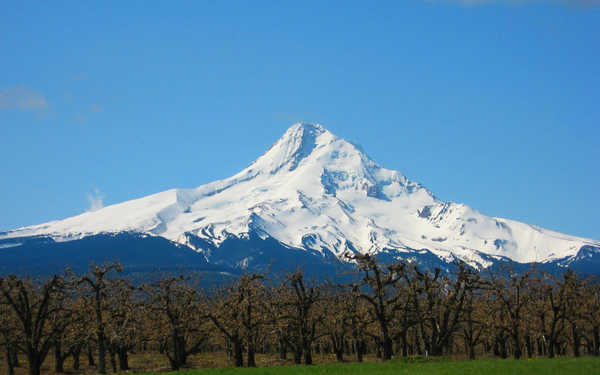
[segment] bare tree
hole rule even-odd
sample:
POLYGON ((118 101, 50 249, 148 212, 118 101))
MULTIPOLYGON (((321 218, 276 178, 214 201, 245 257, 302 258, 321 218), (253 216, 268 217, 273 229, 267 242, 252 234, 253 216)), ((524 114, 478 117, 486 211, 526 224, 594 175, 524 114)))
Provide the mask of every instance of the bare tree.
POLYGON ((585 334, 590 354, 596 356, 600 356, 600 282, 597 280, 588 280, 584 290, 584 298, 581 304, 580 303, 582 317, 586 325, 587 329, 585 334))
POLYGON ((584 330, 585 320, 585 310, 581 308, 585 303, 586 298, 585 293, 585 284, 583 280, 579 279, 573 271, 569 270, 563 276, 563 281, 559 285, 563 292, 562 294, 565 300, 564 304, 565 308, 565 317, 570 329, 570 342, 573 352, 574 357, 580 357, 582 342, 585 336, 584 330))
POLYGON ((73 328, 75 328, 75 324, 74 319, 78 319, 78 315, 74 310, 73 301, 70 299, 61 301, 56 314, 51 317, 53 325, 57 325, 64 324, 64 330, 58 332, 53 342, 54 352, 54 371, 57 373, 64 373, 64 363, 65 359, 72 355, 73 345, 77 345, 75 341, 71 341, 72 338, 76 339, 73 335, 73 328))
POLYGON ((120 264, 116 263, 106 263, 108 264, 97 266, 91 264, 90 269, 87 274, 77 279, 77 284, 89 286, 89 291, 93 298, 93 307, 95 318, 96 337, 98 348, 98 373, 102 374, 106 374, 106 358, 107 346, 105 330, 105 316, 107 309, 107 300, 110 287, 114 280, 110 279, 112 274, 122 272, 122 268, 120 264))
POLYGON ((14 375, 14 368, 18 366, 18 360, 17 345, 22 339, 20 336, 19 324, 18 319, 8 301, 0 294, 0 343, 4 348, 8 375, 14 375))
POLYGON ((245 333, 245 337, 247 352, 247 367, 256 367, 256 363, 255 356, 257 344, 262 328, 266 323, 266 310, 265 301, 266 295, 264 286, 262 282, 264 275, 254 274, 250 275, 243 275, 237 283, 237 292, 242 298, 242 323, 245 333))
POLYGON ((357 262, 358 269, 362 274, 361 286, 367 289, 357 289, 360 297, 369 303, 370 308, 369 312, 373 321, 377 323, 380 333, 373 338, 382 346, 382 360, 390 360, 393 354, 392 323, 395 315, 398 310, 402 308, 401 296, 397 292, 397 285, 407 271, 407 265, 404 263, 399 263, 385 267, 379 264, 369 255, 355 254, 347 257, 357 262))
POLYGON ((66 316, 59 320, 55 317, 62 312, 63 303, 66 287, 63 277, 55 276, 43 283, 36 283, 29 280, 22 280, 13 275, 0 279, 0 293, 16 315, 22 336, 22 341, 18 343, 18 348, 26 354, 29 365, 29 375, 39 375, 41 366, 54 342, 64 332, 69 320, 66 316))
POLYGON ((321 321, 321 317, 316 312, 315 305, 321 298, 321 287, 310 283, 306 283, 303 272, 299 271, 292 274, 287 277, 287 283, 290 287, 291 291, 287 305, 289 309, 289 314, 287 317, 290 323, 290 328, 294 330, 296 334, 296 348, 301 350, 304 357, 304 365, 310 365, 313 363, 312 354, 312 344, 317 338, 317 326, 321 321))
POLYGON ((235 366, 239 367, 243 366, 244 343, 247 353, 247 367, 256 367, 255 355, 257 348, 257 342, 261 334, 261 328, 269 321, 266 305, 267 294, 262 281, 265 276, 258 274, 244 274, 233 284, 216 292, 211 300, 211 305, 208 317, 224 336, 228 343, 232 345, 234 362, 235 366))
POLYGON ((496 275, 492 275, 491 286, 491 290, 500 303, 500 307, 505 311, 507 320, 507 329, 513 342, 513 355, 516 360, 522 358, 522 345, 521 334, 522 314, 525 306, 528 300, 528 279, 530 278, 532 271, 520 275, 514 273, 507 278, 496 275))
POLYGON ((366 342, 367 338, 367 326, 371 323, 369 318, 368 307, 365 302, 360 296, 359 286, 353 285, 347 300, 347 311, 350 316, 347 322, 350 328, 350 333, 354 343, 354 348, 357 362, 362 362, 364 354, 366 354, 367 346, 366 342))
POLYGON ((465 278, 465 292, 462 323, 462 333, 466 352, 469 359, 474 360, 476 356, 475 352, 475 348, 480 342, 482 335, 485 330, 485 321, 483 299, 482 291, 487 285, 481 278, 479 274, 472 273, 471 277, 465 278))
POLYGON ((190 355, 200 352, 207 339, 205 326, 206 318, 204 307, 201 303, 203 297, 196 288, 190 285, 190 277, 179 276, 159 280, 149 285, 144 288, 150 297, 150 308, 152 312, 151 316, 154 321, 152 328, 155 338, 159 343, 161 352, 166 355, 173 370, 178 370, 187 365, 187 360, 190 355))
POLYGON ((337 361, 344 362, 344 351, 346 342, 351 330, 353 321, 352 320, 354 313, 352 303, 352 293, 341 289, 335 289, 331 287, 326 290, 326 293, 323 299, 327 302, 322 304, 323 325, 324 333, 328 336, 332 349, 336 356, 337 361))
POLYGON ((136 300, 136 288, 129 281, 121 279, 112 283, 108 300, 108 318, 106 327, 108 348, 111 358, 111 364, 115 373, 116 371, 116 363, 115 356, 118 357, 120 370, 125 371, 129 369, 128 356, 128 352, 134 347, 136 335, 139 332, 138 327, 138 319, 143 318, 137 313, 142 306, 136 300))
POLYGON ((88 327, 93 326, 93 319, 91 319, 89 304, 86 297, 80 295, 76 295, 75 299, 71 301, 70 310, 72 313, 71 321, 64 334, 61 342, 65 344, 65 349, 63 353, 64 358, 71 354, 73 361, 73 370, 80 370, 80 356, 83 349, 91 339, 93 336, 93 329, 91 332, 88 327))
POLYGON ((454 333, 458 330, 461 319, 466 296, 476 285, 477 278, 463 263, 459 263, 455 278, 451 278, 447 275, 443 275, 438 267, 432 272, 421 272, 415 267, 415 280, 419 286, 418 290, 422 292, 423 297, 415 307, 416 312, 420 319, 421 335, 430 354, 437 356, 442 355, 448 347, 454 333))
POLYGON ((536 318, 542 335, 540 344, 543 348, 543 352, 552 358, 556 355, 559 339, 563 333, 565 328, 566 289, 560 286, 554 278, 547 274, 542 274, 541 277, 533 279, 531 291, 529 294, 528 307, 531 311, 531 314, 536 318))

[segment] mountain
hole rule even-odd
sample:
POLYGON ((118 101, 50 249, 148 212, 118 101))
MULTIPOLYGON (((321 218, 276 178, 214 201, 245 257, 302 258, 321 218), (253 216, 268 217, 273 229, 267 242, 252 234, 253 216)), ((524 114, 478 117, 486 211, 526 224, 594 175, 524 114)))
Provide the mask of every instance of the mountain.
POLYGON ((235 176, 191 189, 173 189, 68 218, 0 233, 0 270, 39 268, 50 268, 49 263, 86 263, 91 259, 126 258, 128 264, 141 268, 153 266, 166 268, 183 265, 226 272, 244 270, 289 269, 300 262, 310 269, 345 268, 345 252, 376 253, 380 259, 390 260, 401 258, 435 267, 460 259, 478 270, 508 263, 522 264, 534 262, 560 268, 575 267, 594 272, 599 269, 585 264, 599 264, 600 242, 559 233, 508 219, 489 217, 464 204, 440 201, 429 190, 398 172, 381 167, 358 146, 336 136, 319 125, 299 123, 294 125, 263 155, 235 176))

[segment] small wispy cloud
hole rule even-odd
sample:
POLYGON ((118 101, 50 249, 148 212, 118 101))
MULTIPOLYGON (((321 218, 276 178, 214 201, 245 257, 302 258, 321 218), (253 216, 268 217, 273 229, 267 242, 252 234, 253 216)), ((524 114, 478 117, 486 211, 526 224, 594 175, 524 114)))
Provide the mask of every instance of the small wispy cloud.
POLYGON ((92 192, 86 194, 89 205, 88 209, 85 211, 89 212, 93 212, 98 210, 104 207, 104 194, 102 194, 98 188, 94 188, 92 192))
POLYGON ((47 109, 49 106, 44 96, 40 93, 26 87, 20 86, 10 88, 0 89, 0 109, 38 110, 47 109))

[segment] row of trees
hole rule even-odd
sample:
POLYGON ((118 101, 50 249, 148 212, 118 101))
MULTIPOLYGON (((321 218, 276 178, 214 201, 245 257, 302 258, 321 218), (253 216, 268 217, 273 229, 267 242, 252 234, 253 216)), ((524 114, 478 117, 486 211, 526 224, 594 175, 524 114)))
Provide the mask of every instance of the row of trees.
POLYGON ((129 369, 128 354, 142 352, 157 352, 167 357, 173 371, 186 367, 190 355, 205 351, 226 351, 235 366, 256 366, 256 353, 271 353, 285 360, 290 354, 296 363, 312 364, 313 353, 333 353, 340 362, 352 354, 360 362, 365 354, 373 353, 385 361, 395 356, 426 355, 434 356, 464 354, 473 360, 477 354, 517 358, 539 356, 574 355, 600 355, 600 286, 569 271, 558 277, 532 271, 508 276, 478 273, 459 263, 451 274, 438 269, 426 271, 403 261, 386 267, 367 255, 352 255, 351 260, 357 263, 356 282, 342 285, 307 280, 302 272, 291 273, 277 281, 265 279, 264 275, 244 275, 228 287, 207 291, 198 286, 198 277, 190 276, 165 277, 142 285, 132 283, 121 276, 121 267, 117 264, 92 266, 86 275, 74 275, 68 271, 42 282, 11 276, 0 278, 0 341, 8 371, 12 375, 24 355, 31 375, 39 375, 42 364, 52 350, 55 373, 64 372, 64 360, 71 356, 74 369, 79 369, 81 356, 102 375, 111 367, 113 371, 129 369))

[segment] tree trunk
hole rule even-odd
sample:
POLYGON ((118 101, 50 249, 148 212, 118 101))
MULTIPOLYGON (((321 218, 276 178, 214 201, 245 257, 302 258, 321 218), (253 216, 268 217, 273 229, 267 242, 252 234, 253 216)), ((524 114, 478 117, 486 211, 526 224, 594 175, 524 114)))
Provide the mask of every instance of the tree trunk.
POLYGON ((40 357, 39 359, 39 355, 28 353, 29 370, 28 373, 30 375, 40 375, 41 373, 41 368, 42 362, 40 357))
POLYGON ((96 323, 98 346, 98 374, 106 374, 106 344, 105 340, 104 327, 102 318, 101 297, 100 291, 97 288, 95 300, 96 304, 95 308, 96 316, 96 323))
POLYGON ((443 355, 444 345, 438 342, 433 342, 430 344, 431 352, 430 354, 433 356, 441 356, 443 355))
POLYGON ((179 335, 181 336, 177 336, 177 356, 180 367, 184 366, 188 363, 187 362, 188 353, 186 353, 185 343, 185 339, 184 336, 179 335))
POLYGON ((5 347, 6 351, 6 359, 7 365, 8 375, 14 375, 14 363, 13 356, 11 348, 11 345, 7 343, 5 347))
POLYGON ((77 348, 73 351, 72 355, 73 359, 73 369, 75 370, 79 370, 80 368, 80 356, 81 348, 77 348))
POLYGON ((475 345, 469 344, 468 349, 468 354, 469 360, 475 360, 476 358, 475 349, 475 345))
POLYGON ((250 367, 256 367, 255 355, 255 351, 254 346, 253 344, 249 342, 248 344, 247 355, 247 366, 250 367))
POLYGON ((106 349, 103 330, 99 330, 97 334, 98 342, 98 373, 101 374, 106 374, 106 349))
POLYGON ((537 340, 538 356, 543 356, 546 354, 545 345, 545 339, 540 338, 537 340))
POLYGON ((383 355, 382 359, 385 361, 386 360, 391 360, 393 353, 393 343, 390 337, 385 334, 384 333, 383 344, 383 355))
POLYGON ((572 338, 573 342, 572 343, 573 347, 573 351, 574 357, 580 357, 580 350, 581 338, 576 323, 571 323, 572 334, 572 338))
POLYGON ((555 345, 555 340, 551 339, 548 344, 548 357, 550 358, 554 358, 555 356, 555 349, 556 343, 555 345))
POLYGON ((12 344, 11 347, 11 351, 10 349, 11 355, 12 365, 14 368, 18 368, 21 367, 18 354, 18 348, 16 344, 12 344))
POLYGON ((128 361, 128 355, 127 348, 121 347, 118 352, 120 370, 124 371, 129 370, 128 361))
POLYGON ((87 349, 87 354, 88 366, 91 367, 95 367, 95 362, 92 349, 91 342, 88 342, 87 349))
POLYGON ((464 346, 466 350, 468 357, 469 360, 474 360, 475 358, 475 345, 473 342, 472 335, 465 335, 464 338, 464 346))
POLYGON ((303 354, 302 349, 300 345, 298 345, 298 346, 294 351, 294 363, 297 364, 301 364, 302 354, 303 354))
POLYGON ((287 344, 285 340, 281 338, 279 340, 279 359, 284 360, 288 359, 287 358, 287 344))
POLYGON ((171 369, 175 371, 179 370, 186 362, 186 355, 184 346, 183 338, 179 336, 177 331, 173 331, 171 334, 171 346, 167 346, 165 350, 170 363, 171 369))
POLYGON ((243 367, 243 349, 241 340, 238 338, 232 339, 233 343, 234 358, 235 366, 238 367, 243 367))
POLYGON ((55 362, 55 372, 58 373, 64 373, 64 357, 63 357, 61 341, 60 340, 56 340, 54 344, 55 352, 54 356, 55 362))
POLYGON ((522 355, 522 351, 518 334, 513 334, 514 351, 513 352, 514 359, 520 359, 522 355))
POLYGON ((359 362, 363 362, 363 356, 365 347, 365 343, 361 340, 357 340, 355 346, 356 344, 356 353, 357 361, 359 362))
POLYGON ((227 336, 225 340, 226 342, 226 348, 225 348, 227 355, 228 360, 231 360, 233 357, 233 353, 231 339, 228 337, 227 336))
POLYGON ((339 341, 333 333, 330 338, 331 338, 332 349, 336 356, 336 360, 339 362, 343 362, 344 360, 343 355, 344 357, 344 346, 340 340, 339 341))
POLYGON ((311 344, 306 344, 303 350, 304 354, 304 364, 307 365, 311 365, 313 364, 312 355, 312 351, 310 345, 311 344))
POLYGON ((508 356, 506 338, 502 337, 496 337, 494 345, 494 355, 498 356, 503 359, 506 359, 508 356))
POLYGON ((401 349, 402 357, 407 357, 408 355, 408 341, 407 330, 403 330, 401 336, 401 349))
POLYGON ((416 349, 416 353, 419 355, 423 355, 424 352, 423 351, 422 344, 419 335, 418 331, 415 328, 414 333, 414 345, 416 349))
POLYGON ((176 371, 180 370, 179 369, 179 365, 177 361, 169 355, 167 355, 171 369, 171 370, 176 371))
POLYGON ((533 356, 533 340, 530 334, 528 332, 525 337, 525 344, 528 358, 532 358, 533 356))
POLYGON ((114 350, 110 350, 109 354, 110 358, 110 362, 112 367, 113 373, 117 373, 117 365, 116 361, 115 354, 114 350))

